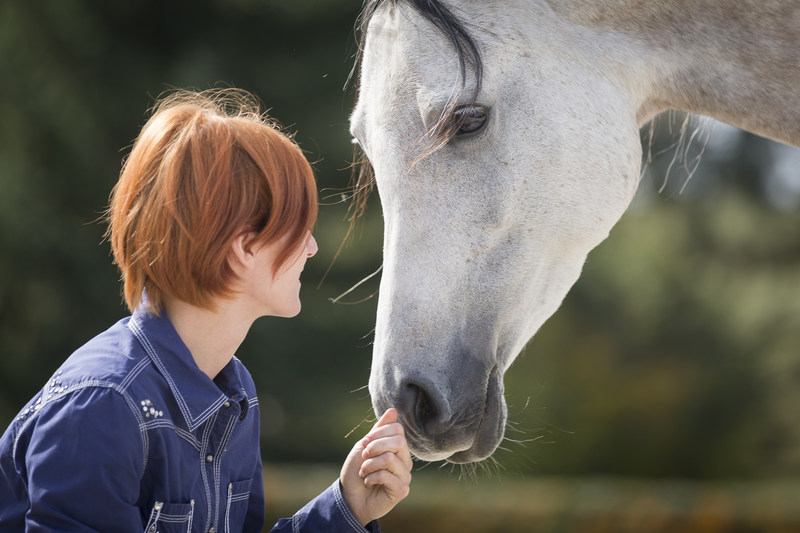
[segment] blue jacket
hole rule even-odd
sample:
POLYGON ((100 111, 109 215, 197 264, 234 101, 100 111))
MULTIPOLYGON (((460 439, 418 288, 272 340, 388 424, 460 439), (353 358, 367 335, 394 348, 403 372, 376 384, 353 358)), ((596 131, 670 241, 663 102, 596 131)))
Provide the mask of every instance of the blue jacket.
MULTIPOLYGON (((259 443, 259 408, 253 379, 235 356, 213 381, 200 370, 164 313, 161 317, 138 310, 77 350, 12 422, 0 440, 0 532, 46 531, 141 532, 261 532, 265 506, 259 443)), ((344 502, 338 480, 294 516, 277 522, 274 532, 365 532, 344 502)), ((369 531, 379 531, 378 522, 370 523, 369 531)))

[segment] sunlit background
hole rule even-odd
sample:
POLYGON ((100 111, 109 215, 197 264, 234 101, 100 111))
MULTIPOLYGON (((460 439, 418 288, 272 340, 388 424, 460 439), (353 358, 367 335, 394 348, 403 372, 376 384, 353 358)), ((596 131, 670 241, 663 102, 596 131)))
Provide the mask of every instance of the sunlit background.
MULTIPOLYGON (((800 531, 800 150, 761 139, 709 119, 668 112, 642 131, 646 162, 639 194, 608 240, 590 254, 581 280, 508 372, 509 438, 492 461, 474 470, 418 464, 411 496, 384 520, 384 531, 523 532, 800 531)), ((291 513, 334 480, 347 451, 367 429, 371 413, 367 389, 378 276, 333 304, 332 300, 380 267, 382 224, 379 203, 375 197, 353 239, 332 262, 347 230, 345 202, 352 151, 347 123, 354 95, 343 87, 354 59, 353 27, 361 2, 338 0, 234 0, 109 2, 102 0, 6 0, 0 4, 0 419, 3 428, 72 350, 125 315, 118 279, 98 222, 123 159, 156 96, 169 88, 231 85, 253 91, 296 137, 315 165, 323 205, 316 233, 321 251, 304 271, 303 311, 297 319, 261 319, 239 352, 259 386, 270 518, 291 513)))

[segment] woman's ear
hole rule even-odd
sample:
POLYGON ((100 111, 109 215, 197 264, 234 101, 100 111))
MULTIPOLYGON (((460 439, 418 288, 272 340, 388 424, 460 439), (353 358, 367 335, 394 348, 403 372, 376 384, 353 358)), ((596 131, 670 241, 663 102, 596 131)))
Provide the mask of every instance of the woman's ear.
POLYGON ((238 273, 240 269, 246 269, 253 266, 255 257, 253 251, 253 238, 254 236, 252 232, 242 232, 235 238, 231 244, 231 248, 230 252, 231 256, 231 266, 238 273))

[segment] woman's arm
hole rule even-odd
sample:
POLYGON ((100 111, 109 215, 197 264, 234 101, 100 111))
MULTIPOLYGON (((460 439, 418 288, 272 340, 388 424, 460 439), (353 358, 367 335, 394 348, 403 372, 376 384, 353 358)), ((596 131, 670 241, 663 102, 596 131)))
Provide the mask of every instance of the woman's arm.
POLYGON ((26 531, 140 532, 144 529, 137 504, 144 460, 142 439, 138 423, 123 396, 108 388, 86 387, 45 403, 29 420, 28 425, 22 428, 13 451, 17 473, 26 485, 30 508, 25 517, 26 531))

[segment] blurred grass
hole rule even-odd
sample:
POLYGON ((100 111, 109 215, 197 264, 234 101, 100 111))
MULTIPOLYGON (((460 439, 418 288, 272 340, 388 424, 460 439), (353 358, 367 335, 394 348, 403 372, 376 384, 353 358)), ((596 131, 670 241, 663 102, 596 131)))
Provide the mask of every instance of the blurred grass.
MULTIPOLYGON (((414 474, 411 494, 381 521, 383 533, 434 531, 449 533, 529 532, 550 533, 777 533, 800 532, 800 479, 766 479, 755 481, 703 481, 589 477, 523 477, 506 474, 459 477, 456 473, 430 467, 414 474)), ((271 526, 279 517, 289 516, 333 482, 338 474, 338 467, 323 465, 266 465, 264 471, 265 488, 267 496, 267 523, 271 526)))

